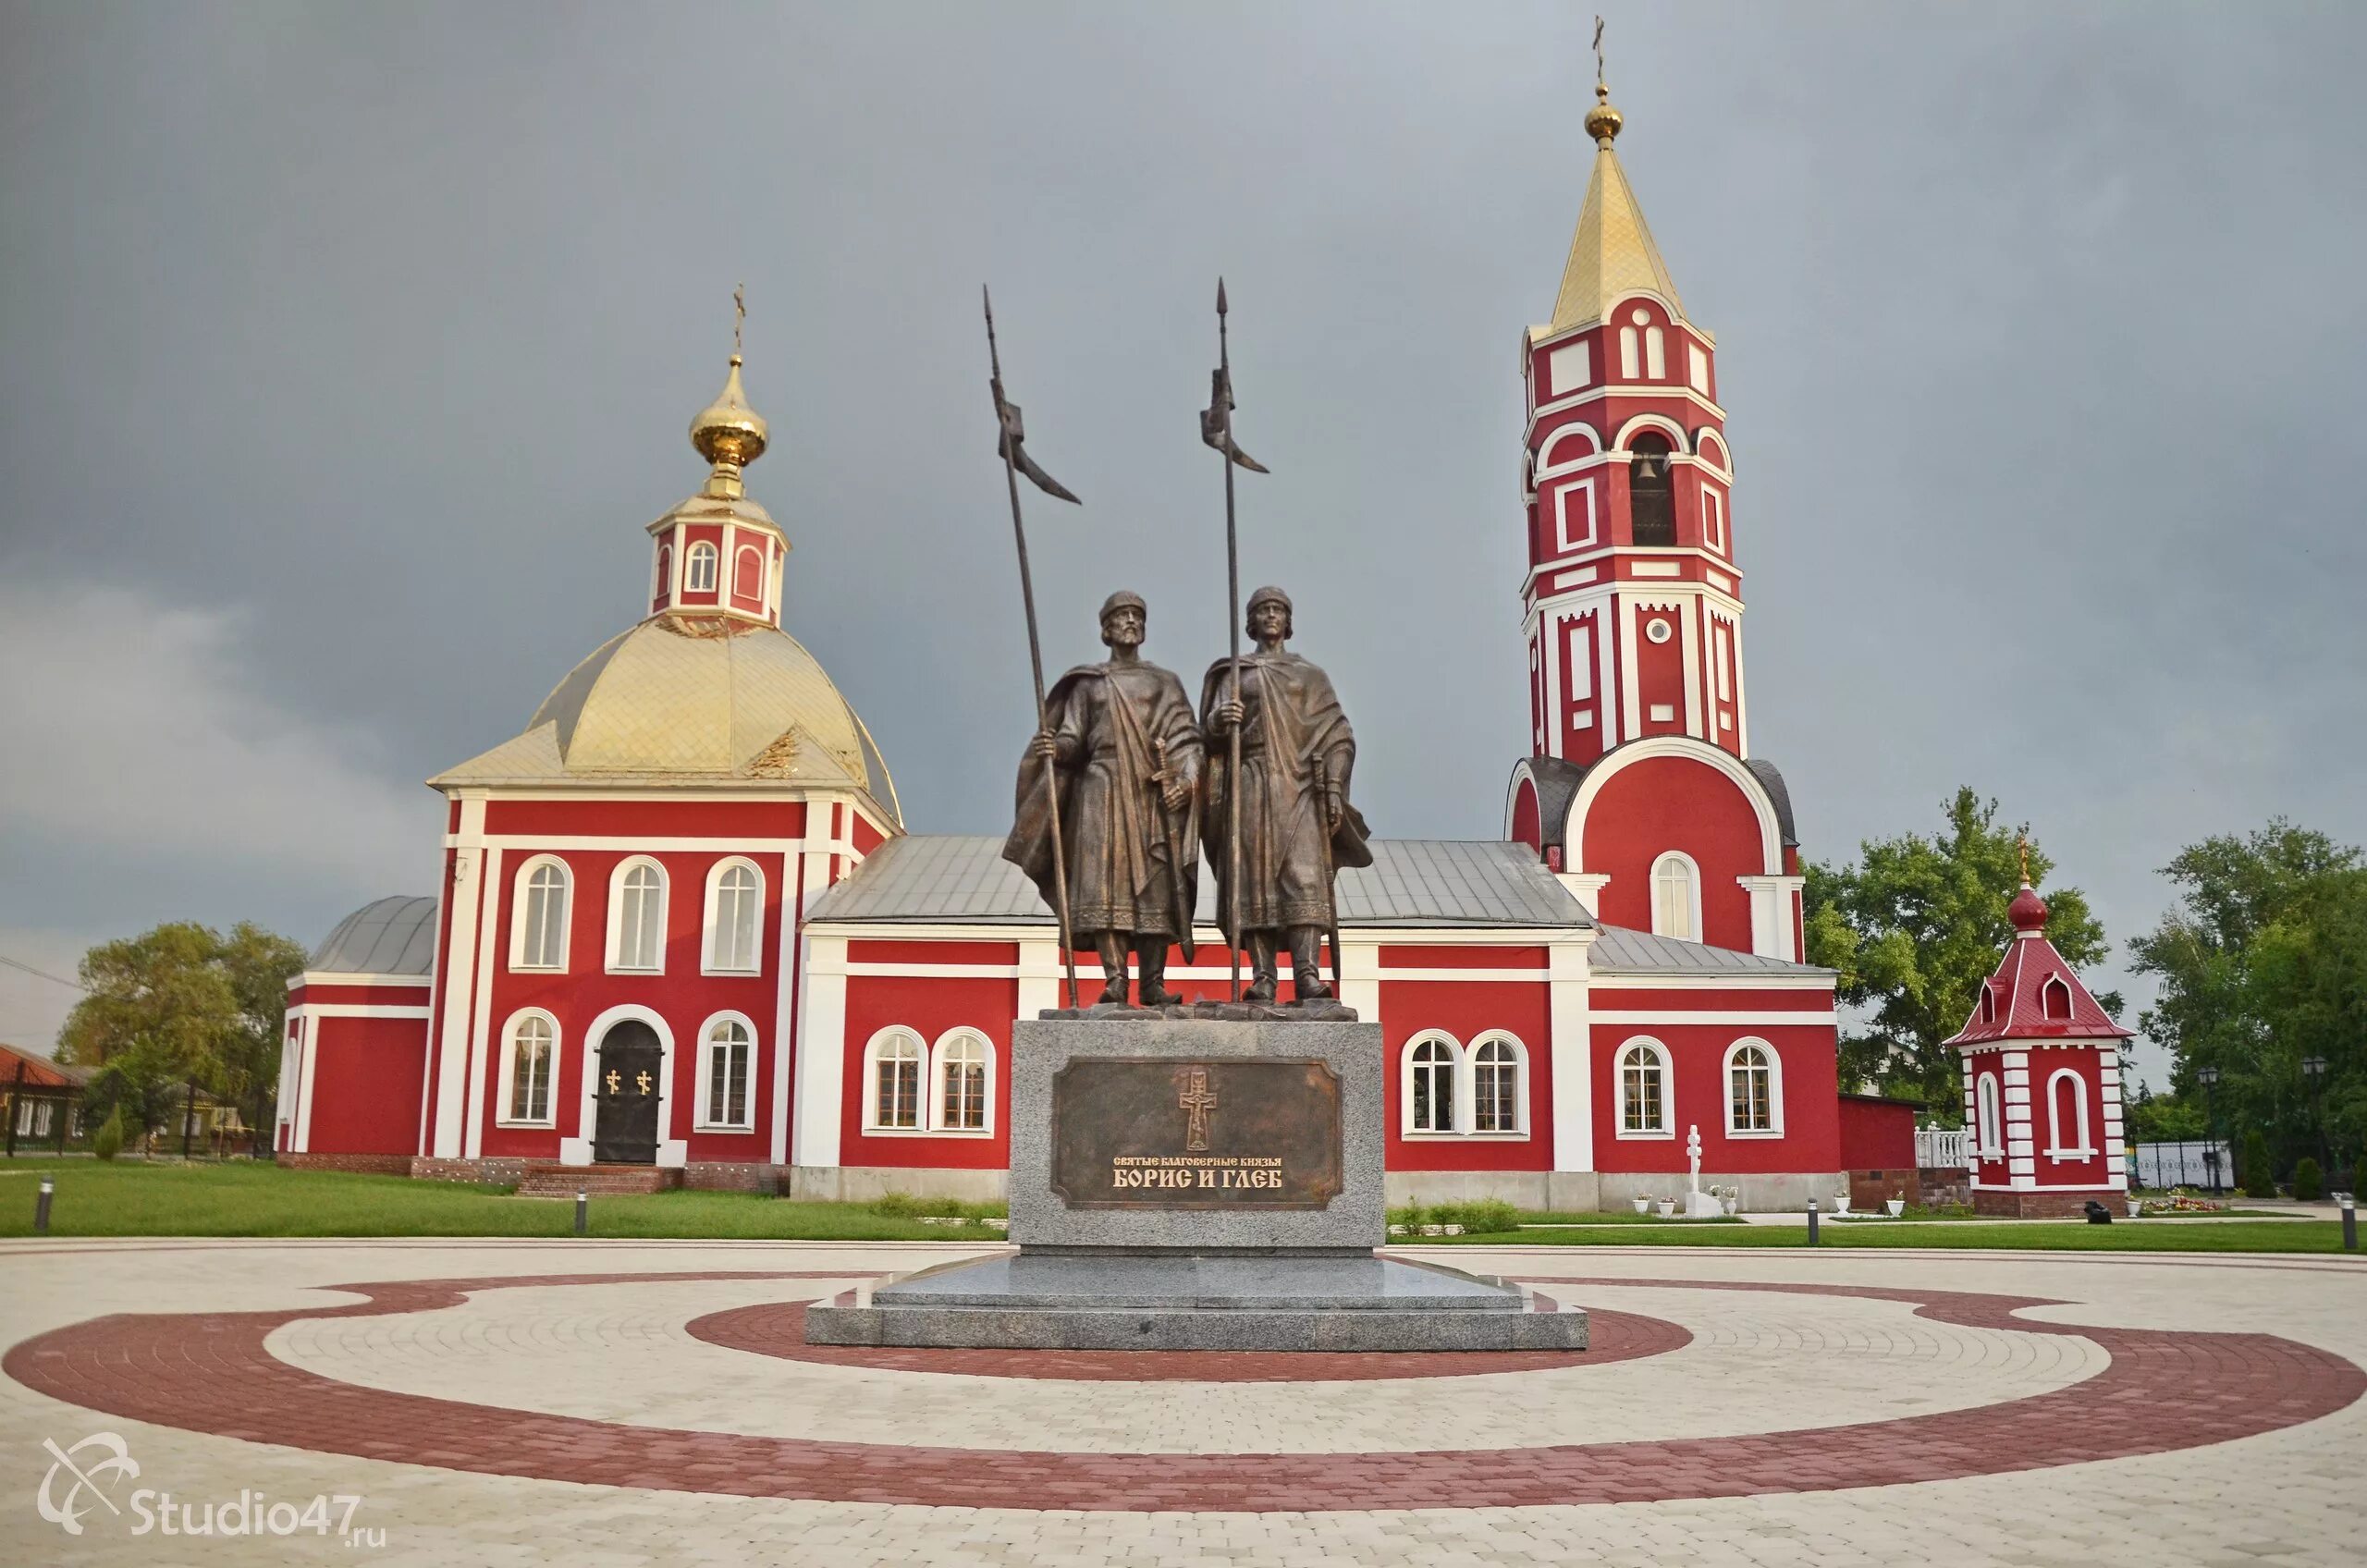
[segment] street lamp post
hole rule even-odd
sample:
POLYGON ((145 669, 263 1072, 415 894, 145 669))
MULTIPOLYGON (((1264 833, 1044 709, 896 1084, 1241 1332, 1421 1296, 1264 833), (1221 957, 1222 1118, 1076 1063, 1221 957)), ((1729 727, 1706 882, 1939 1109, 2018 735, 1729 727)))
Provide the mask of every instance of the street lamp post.
POLYGON ((2324 1057, 2312 1055, 2303 1059, 2300 1065, 2303 1074, 2310 1082, 2312 1103, 2312 1115, 2320 1139, 2322 1170, 2330 1173, 2332 1163, 2323 1114, 2323 1084, 2327 1064, 2324 1057))
POLYGON ((2220 1168, 2221 1164, 2216 1138, 2215 1097, 2214 1091, 2221 1074, 2215 1067, 2207 1065, 2198 1069, 2196 1076, 2206 1096, 2206 1145, 2204 1160, 2211 1178, 2213 1193, 2215 1197, 2221 1194, 2220 1168))

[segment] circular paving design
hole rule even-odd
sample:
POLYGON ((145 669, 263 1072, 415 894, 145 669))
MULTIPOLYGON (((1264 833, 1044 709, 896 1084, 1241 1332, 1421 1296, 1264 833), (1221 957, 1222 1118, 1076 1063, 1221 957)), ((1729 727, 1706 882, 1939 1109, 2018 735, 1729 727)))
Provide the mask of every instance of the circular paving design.
MULTIPOLYGON (((1837 1285, 1557 1277, 1530 1280, 1582 1301, 1597 1287, 1763 1292, 1901 1303, 1932 1322, 2084 1341, 2108 1358, 2101 1371, 2049 1391, 1963 1408, 1776 1433, 1489 1448, 1329 1453, 1039 1452, 824 1440, 639 1426, 365 1387, 288 1364, 266 1347, 273 1331, 296 1321, 432 1312, 502 1289, 712 1280, 847 1280, 848 1273, 762 1270, 454 1279, 338 1286, 365 1299, 345 1305, 270 1312, 117 1315, 59 1328, 15 1345, 0 1366, 27 1388, 84 1408, 181 1429, 318 1452, 484 1474, 741 1496, 975 1507, 1119 1511, 1292 1511, 1495 1507, 1763 1495, 1948 1479, 2184 1450, 2282 1428, 2334 1413, 2367 1394, 2367 1373, 2347 1359, 2275 1335, 2063 1326, 2015 1317, 2023 1308, 2061 1304, 2042 1298, 1837 1285)), ((1129 1353, 1020 1357, 978 1352, 860 1351, 791 1345, 795 1312, 779 1303, 705 1315, 691 1331, 706 1343, 762 1354, 909 1375, 1151 1382, 1129 1353)), ((1512 1357, 1217 1356, 1157 1372, 1161 1380, 1326 1382, 1586 1367, 1681 1350, 1694 1338, 1682 1325, 1598 1308, 1599 1352, 1554 1357, 1551 1369, 1511 1366, 1512 1357), (1479 1363, 1467 1367, 1402 1367, 1405 1361, 1479 1363)))

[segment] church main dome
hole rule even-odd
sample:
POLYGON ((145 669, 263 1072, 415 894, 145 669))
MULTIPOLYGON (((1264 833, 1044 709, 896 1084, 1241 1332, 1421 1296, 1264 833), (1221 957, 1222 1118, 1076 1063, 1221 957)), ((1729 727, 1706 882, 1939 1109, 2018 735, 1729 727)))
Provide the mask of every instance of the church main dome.
POLYGON ((604 643, 573 669, 540 704, 521 735, 431 780, 435 786, 558 784, 687 784, 769 781, 866 790, 891 820, 900 820, 891 779, 865 725, 816 659, 792 636, 768 625, 735 618, 658 614, 604 643))

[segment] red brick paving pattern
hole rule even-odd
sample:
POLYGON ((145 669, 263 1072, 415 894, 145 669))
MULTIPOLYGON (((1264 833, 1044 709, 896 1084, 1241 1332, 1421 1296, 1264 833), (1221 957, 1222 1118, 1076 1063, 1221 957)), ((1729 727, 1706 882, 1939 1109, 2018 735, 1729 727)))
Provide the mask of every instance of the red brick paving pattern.
POLYGON ((1590 1310, 1588 1350, 1448 1353, 1240 1353, 1120 1350, 1087 1352, 918 1349, 807 1344, 803 1337, 804 1303, 767 1303, 710 1314, 684 1325, 693 1338, 726 1348, 803 1362, 916 1373, 1082 1381, 1318 1382, 1462 1376, 1595 1366, 1674 1351, 1692 1341, 1690 1330, 1666 1320, 1604 1309, 1590 1310))
POLYGON ((0 1367, 28 1388, 87 1408, 180 1429, 391 1462, 581 1483, 749 1496, 909 1504, 1100 1511, 1300 1511, 1473 1507, 1660 1501, 1907 1484, 2185 1450, 2289 1427, 2334 1413, 2367 1393, 2367 1373, 2347 1359, 2275 1335, 2064 1327, 2012 1317, 2038 1298, 1822 1285, 1605 1279, 1603 1285, 1750 1290, 1909 1301, 1935 1320, 2089 1339, 2109 1352, 2107 1369, 2069 1388, 1981 1408, 1760 1436, 1546 1446, 1514 1450, 1293 1454, 1149 1454, 1003 1452, 837 1442, 640 1427, 366 1389, 299 1369, 266 1354, 264 1341, 279 1325, 302 1318, 419 1311, 501 1287, 732 1278, 841 1278, 845 1275, 757 1273, 574 1275, 350 1285, 371 1299, 347 1307, 255 1313, 108 1316, 51 1331, 13 1346, 0 1367), (220 1409, 223 1387, 240 1390, 239 1412, 220 1409))

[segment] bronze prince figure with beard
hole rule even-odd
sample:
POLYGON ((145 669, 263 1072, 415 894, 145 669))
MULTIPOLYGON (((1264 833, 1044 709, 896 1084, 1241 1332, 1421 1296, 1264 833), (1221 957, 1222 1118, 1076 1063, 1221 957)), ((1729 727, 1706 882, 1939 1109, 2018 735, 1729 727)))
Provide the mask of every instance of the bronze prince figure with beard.
POLYGON ((1251 595, 1245 618, 1257 649, 1241 659, 1239 698, 1233 697, 1231 659, 1218 659, 1205 678, 1202 712, 1209 745, 1206 833, 1220 885, 1219 919, 1233 919, 1230 871, 1231 790, 1240 790, 1241 877, 1236 943, 1245 937, 1254 975, 1244 1000, 1270 1006, 1277 996, 1277 944, 1286 944, 1292 955, 1296 995, 1300 1002, 1329 1002, 1334 994, 1319 974, 1319 941, 1327 930, 1336 931, 1333 877, 1339 867, 1372 864, 1366 824, 1348 798, 1355 745, 1350 727, 1325 671, 1283 646, 1293 631, 1292 603, 1280 588, 1264 586, 1251 595), (1230 779, 1227 739, 1237 727, 1241 734, 1241 778, 1230 779))
POLYGON ((1055 763, 1072 925, 1078 944, 1097 948, 1107 977, 1099 1006, 1127 1006, 1129 951, 1140 966, 1139 1005, 1155 1010, 1181 1000, 1163 983, 1168 948, 1175 942, 1189 962, 1199 853, 1196 795, 1203 766, 1202 738, 1179 677, 1139 657, 1147 628, 1147 606, 1139 594, 1111 594, 1100 611, 1101 635, 1111 657, 1065 673, 1047 695, 1045 729, 1033 738, 1020 768, 1016 820, 1002 854, 1026 873, 1049 905, 1056 898, 1045 758, 1055 763))

